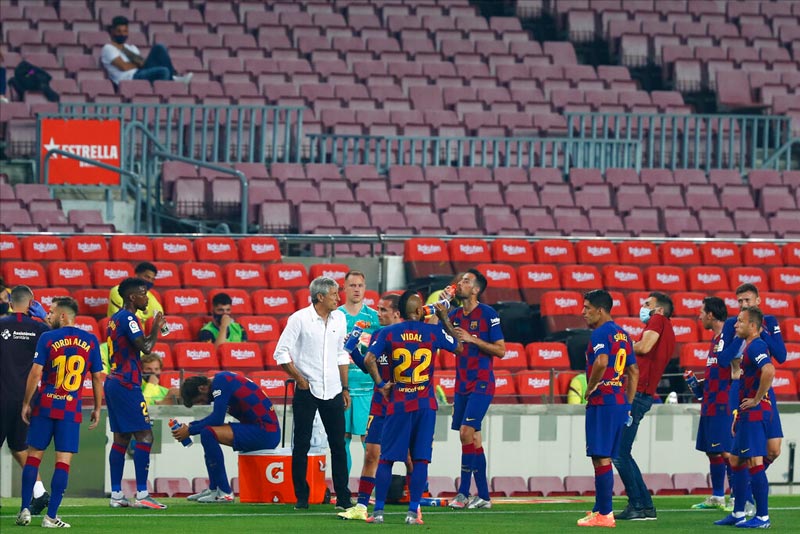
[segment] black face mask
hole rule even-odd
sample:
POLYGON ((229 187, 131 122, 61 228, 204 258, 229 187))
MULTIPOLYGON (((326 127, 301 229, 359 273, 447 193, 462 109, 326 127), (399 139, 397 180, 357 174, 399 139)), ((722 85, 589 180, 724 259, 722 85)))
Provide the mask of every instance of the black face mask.
POLYGON ((112 40, 118 44, 123 44, 127 41, 128 37, 127 35, 114 35, 113 37, 112 35, 112 40))
POLYGON ((10 308, 10 304, 7 302, 2 302, 4 303, 0 303, 0 315, 4 315, 8 314, 10 308))
POLYGON ((155 376, 157 379, 160 378, 160 373, 143 373, 142 376, 143 381, 149 381, 149 378, 153 376, 155 376))
POLYGON ((149 291, 153 288, 154 284, 154 282, 144 281, 143 283, 148 291, 149 291))
POLYGON ((213 314, 213 321, 218 324, 220 323, 223 316, 223 314, 213 314))

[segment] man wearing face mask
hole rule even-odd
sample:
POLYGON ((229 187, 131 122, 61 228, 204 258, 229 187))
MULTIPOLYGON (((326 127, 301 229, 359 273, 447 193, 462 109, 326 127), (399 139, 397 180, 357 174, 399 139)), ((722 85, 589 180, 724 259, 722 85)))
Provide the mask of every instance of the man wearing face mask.
POLYGON ((142 376, 142 390, 145 400, 148 405, 162 404, 171 405, 179 398, 180 392, 178 388, 168 388, 160 385, 159 381, 162 370, 162 361, 160 356, 151 353, 151 354, 141 356, 142 376))
MULTIPOLYGON (((163 314, 163 308, 150 290, 153 288, 157 273, 157 269, 151 262, 140 262, 135 269, 135 278, 143 280, 147 290, 147 295, 148 299, 147 306, 144 310, 137 310, 136 315, 142 324, 144 324, 151 319, 159 312, 163 314)), ((111 288, 109 295, 109 302, 108 306, 107 317, 111 317, 121 309, 124 304, 119 292, 119 285, 111 288)))
POLYGON ((113 18, 108 30, 112 42, 103 46, 101 53, 101 62, 112 82, 117 85, 124 80, 147 80, 152 82, 158 80, 172 80, 188 84, 192 77, 191 73, 184 76, 177 75, 166 48, 162 45, 154 44, 146 59, 141 56, 138 47, 132 44, 127 44, 128 36, 128 19, 122 15, 113 18))
POLYGON ((243 327, 234 321, 231 314, 232 300, 228 294, 224 293, 217 293, 212 300, 212 321, 208 323, 200 330, 198 340, 202 342, 213 342, 216 348, 227 342, 242 342, 247 341, 247 334, 243 327))
POLYGON ((632 447, 641 421, 652 405, 657 386, 675 349, 675 336, 670 318, 673 312, 673 303, 667 295, 659 292, 651 292, 640 310, 640 318, 646 325, 641 340, 635 342, 633 347, 639 367, 639 379, 631 409, 632 423, 623 429, 618 455, 613 462, 624 484, 628 498, 628 505, 624 511, 615 515, 616 519, 629 520, 656 520, 656 512, 652 499, 637 464, 632 456, 632 447))

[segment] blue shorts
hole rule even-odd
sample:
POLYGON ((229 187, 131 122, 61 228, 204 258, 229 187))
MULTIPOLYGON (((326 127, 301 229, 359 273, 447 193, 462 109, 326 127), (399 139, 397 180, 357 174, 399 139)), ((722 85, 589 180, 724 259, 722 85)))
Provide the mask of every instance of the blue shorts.
POLYGON ((115 379, 106 379, 104 385, 104 392, 108 411, 108 415, 111 431, 117 433, 131 433, 150 429, 152 425, 142 391, 140 387, 127 388, 115 379))
POLYGON ((767 439, 781 438, 783 437, 782 426, 778 409, 777 405, 773 401, 772 408, 772 416, 767 422, 767 428, 766 433, 767 439))
POLYGON ((345 419, 345 433, 348 434, 361 436, 366 434, 367 430, 367 425, 373 394, 371 390, 367 395, 351 395, 351 406, 346 410, 344 415, 345 419))
POLYGON ((733 437, 731 431, 733 419, 733 415, 717 415, 713 416, 701 416, 696 439, 696 450, 708 453, 716 453, 731 452, 733 443, 733 437))
POLYGON ((232 423, 230 425, 234 436, 233 443, 233 449, 242 452, 248 452, 267 449, 275 449, 278 445, 280 441, 280 431, 274 432, 268 432, 260 426, 252 424, 232 423))
POLYGON ((436 415, 436 411, 427 408, 405 413, 396 413, 385 418, 382 435, 380 459, 386 461, 406 461, 410 450, 412 460, 425 460, 430 462, 432 457, 432 447, 436 415))
POLYGON ((730 453, 740 458, 763 457, 767 456, 767 437, 768 421, 764 420, 758 421, 753 421, 739 420, 736 425, 733 448, 730 453))
POLYGON ((50 443, 51 438, 54 442, 56 452, 78 453, 79 449, 79 445, 80 423, 50 418, 50 417, 36 416, 31 418, 30 425, 28 429, 27 444, 34 449, 42 450, 46 450, 50 443))
POLYGON ((586 455, 592 457, 617 458, 623 429, 627 421, 630 405, 587 405, 586 410, 585 423, 586 445, 586 455))
POLYGON ((456 394, 454 400, 453 416, 451 430, 460 430, 460 426, 468 426, 473 428, 477 431, 481 431, 481 423, 487 412, 493 398, 491 395, 471 394, 456 394))
POLYGON ((386 417, 384 416, 369 416, 365 443, 381 445, 382 433, 386 417))

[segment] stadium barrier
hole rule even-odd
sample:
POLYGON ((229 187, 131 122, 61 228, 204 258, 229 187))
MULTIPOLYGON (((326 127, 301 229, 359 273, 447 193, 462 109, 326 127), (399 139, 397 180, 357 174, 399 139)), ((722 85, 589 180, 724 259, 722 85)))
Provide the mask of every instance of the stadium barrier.
MULTIPOLYGON (((787 169, 791 167, 791 151, 784 148, 791 141, 791 118, 784 116, 717 114, 620 113, 598 112, 565 112, 568 135, 573 138, 603 140, 640 140, 643 146, 642 165, 647 168, 693 169, 738 169, 742 174, 751 169, 761 168, 762 164, 783 149, 787 169)), ((777 165, 777 160, 771 164, 777 165)))

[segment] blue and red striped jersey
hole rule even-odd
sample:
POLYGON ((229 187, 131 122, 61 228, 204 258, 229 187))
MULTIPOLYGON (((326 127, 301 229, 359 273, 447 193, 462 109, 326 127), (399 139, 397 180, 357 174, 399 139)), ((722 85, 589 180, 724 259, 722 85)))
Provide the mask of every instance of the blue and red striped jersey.
MULTIPOLYGON (((739 404, 746 398, 754 398, 758 390, 762 374, 761 369, 772 362, 767 345, 760 337, 745 346, 742 357, 741 368, 743 373, 740 379, 739 396, 739 404)), ((742 420, 755 421, 760 421, 768 417, 772 410, 771 403, 768 396, 755 407, 745 410, 740 409, 739 416, 742 420)))
POLYGON ((587 374, 587 381, 591 374, 592 366, 597 358, 604 354, 608 357, 608 365, 597 388, 588 398, 588 405, 624 405, 628 404, 623 381, 623 375, 626 368, 636 363, 633 345, 628 335, 622 328, 612 321, 608 321, 593 331, 586 352, 587 374))
POLYGON ((270 399, 266 395, 253 381, 237 373, 225 371, 216 374, 211 382, 212 401, 213 409, 211 414, 200 420, 189 422, 190 434, 195 435, 200 433, 205 426, 221 426, 224 422, 226 413, 237 419, 241 423, 261 426, 267 432, 276 432, 280 430, 277 417, 270 399))
POLYGON ((110 318, 107 329, 110 369, 110 375, 106 378, 118 380, 121 384, 129 389, 141 386, 141 372, 140 351, 134 346, 134 340, 144 335, 142 325, 134 314, 122 308, 110 318))
POLYGON ((69 326, 42 333, 37 343, 33 362, 43 366, 41 381, 32 406, 32 415, 79 423, 82 421, 82 413, 81 390, 86 372, 102 372, 103 366, 99 348, 99 342, 94 335, 74 326, 69 326))
MULTIPOLYGON (((465 343, 460 354, 456 355, 456 393, 464 395, 472 393, 494 395, 495 387, 495 378, 493 372, 493 356, 484 353, 474 344, 465 343)), ((496 343, 504 338, 500 323, 500 319, 496 311, 486 304, 479 303, 477 307, 468 314, 464 313, 463 307, 458 307, 450 312, 449 317, 454 327, 460 327, 471 335, 489 343, 496 343)))
POLYGON ((439 349, 451 351, 455 350, 457 343, 454 338, 447 334, 440 325, 433 325, 418 321, 407 321, 402 323, 387 326, 379 330, 375 336, 369 350, 378 359, 379 365, 386 364, 382 359, 389 363, 391 380, 394 384, 386 408, 386 415, 412 412, 422 409, 437 409, 438 405, 433 390, 433 358, 439 349))
POLYGON ((729 416, 731 412, 730 402, 731 372, 730 365, 726 366, 719 365, 718 358, 724 347, 723 335, 721 333, 712 339, 708 356, 703 386, 703 397, 701 407, 701 415, 708 416, 715 416, 720 415, 729 416))

